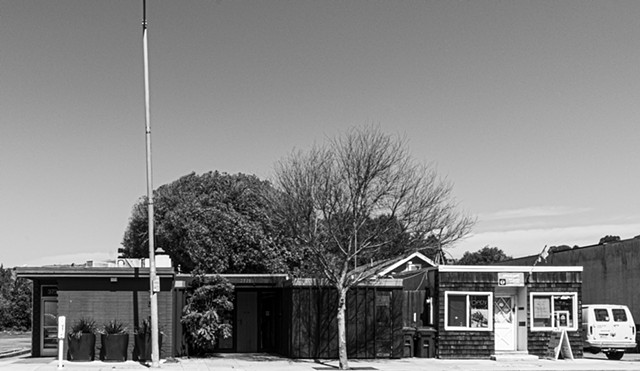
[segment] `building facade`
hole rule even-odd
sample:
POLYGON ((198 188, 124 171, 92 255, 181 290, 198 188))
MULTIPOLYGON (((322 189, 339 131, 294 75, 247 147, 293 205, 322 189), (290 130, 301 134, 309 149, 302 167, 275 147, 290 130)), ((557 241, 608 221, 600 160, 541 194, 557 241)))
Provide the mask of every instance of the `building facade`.
POLYGON ((432 303, 427 321, 437 332, 436 353, 437 358, 491 358, 499 354, 518 353, 542 357, 547 353, 550 340, 554 331, 565 330, 569 337, 574 356, 582 357, 581 301, 582 267, 464 266, 440 266, 427 270, 426 290, 428 302, 432 303))

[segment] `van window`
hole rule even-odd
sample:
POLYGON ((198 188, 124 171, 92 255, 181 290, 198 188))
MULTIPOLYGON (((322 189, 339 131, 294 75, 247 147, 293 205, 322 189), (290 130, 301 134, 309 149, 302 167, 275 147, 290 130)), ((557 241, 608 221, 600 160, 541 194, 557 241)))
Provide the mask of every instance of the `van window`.
POLYGON ((612 311, 613 317, 615 322, 627 322, 627 318, 626 311, 623 309, 612 309, 612 311))
POLYGON ((601 322, 608 322, 609 320, 608 310, 606 309, 594 309, 594 312, 596 321, 601 322))

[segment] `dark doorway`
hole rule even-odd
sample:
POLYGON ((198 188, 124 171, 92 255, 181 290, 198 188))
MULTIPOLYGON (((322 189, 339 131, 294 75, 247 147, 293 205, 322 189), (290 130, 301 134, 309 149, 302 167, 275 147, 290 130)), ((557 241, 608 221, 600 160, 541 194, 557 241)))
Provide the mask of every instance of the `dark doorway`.
POLYGON ((258 352, 258 297, 258 293, 255 291, 237 291, 236 295, 237 315, 237 352, 244 353, 249 353, 258 352))
POLYGON ((276 349, 276 320, 277 316, 276 293, 269 291, 267 292, 261 292, 259 296, 260 318, 259 317, 260 327, 260 352, 274 352, 276 349))

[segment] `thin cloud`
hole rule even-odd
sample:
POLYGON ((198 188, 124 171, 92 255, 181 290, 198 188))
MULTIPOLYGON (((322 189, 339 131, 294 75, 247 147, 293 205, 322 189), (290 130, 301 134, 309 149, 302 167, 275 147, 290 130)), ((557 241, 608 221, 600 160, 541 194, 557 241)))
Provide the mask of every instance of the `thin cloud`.
POLYGON ((479 220, 492 221, 510 219, 557 216, 570 215, 586 212, 592 210, 589 208, 582 208, 559 206, 533 206, 535 207, 530 207, 515 209, 508 209, 479 215, 479 220))

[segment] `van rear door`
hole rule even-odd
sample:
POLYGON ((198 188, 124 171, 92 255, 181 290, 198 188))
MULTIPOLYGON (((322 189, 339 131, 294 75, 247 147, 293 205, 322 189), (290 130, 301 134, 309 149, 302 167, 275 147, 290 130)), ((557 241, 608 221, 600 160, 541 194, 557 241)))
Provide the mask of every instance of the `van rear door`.
POLYGON ((624 348, 633 347, 628 342, 635 342, 635 324, 627 307, 620 305, 590 305, 587 310, 592 310, 591 313, 585 313, 588 317, 586 318, 588 322, 587 334, 587 341, 590 345, 601 348, 613 348, 620 347, 624 348))
POLYGON ((613 324, 612 329, 612 336, 614 336, 618 339, 631 340, 635 341, 635 324, 632 320, 631 315, 627 307, 612 307, 611 310, 613 324))

